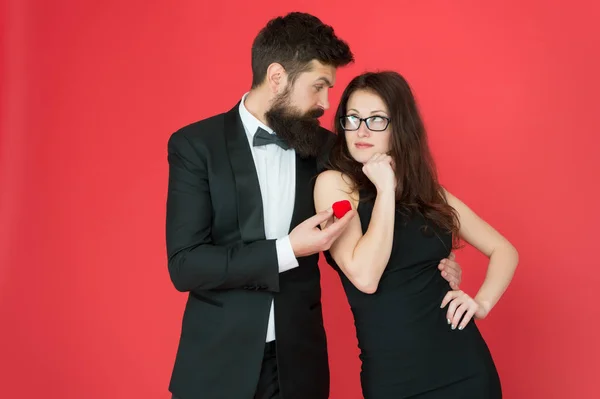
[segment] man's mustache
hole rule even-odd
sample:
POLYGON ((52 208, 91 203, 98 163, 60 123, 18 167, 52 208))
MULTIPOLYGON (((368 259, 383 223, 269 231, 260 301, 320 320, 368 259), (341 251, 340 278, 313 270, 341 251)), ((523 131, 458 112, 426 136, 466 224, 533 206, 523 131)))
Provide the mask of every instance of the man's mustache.
POLYGON ((317 119, 324 115, 325 110, 324 109, 319 107, 310 111, 306 114, 307 117, 317 119))

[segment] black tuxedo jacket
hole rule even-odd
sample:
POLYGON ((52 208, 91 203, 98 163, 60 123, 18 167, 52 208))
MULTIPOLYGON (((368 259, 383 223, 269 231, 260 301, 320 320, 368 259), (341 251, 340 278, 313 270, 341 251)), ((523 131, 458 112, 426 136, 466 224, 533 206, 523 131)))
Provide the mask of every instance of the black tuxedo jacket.
MULTIPOLYGON (((167 206, 166 235, 169 273, 174 286, 180 291, 189 293, 183 318, 180 340, 170 384, 170 392, 182 399, 252 399, 257 385, 263 356, 271 299, 275 301, 276 338, 281 395, 283 399, 323 399, 329 396, 329 372, 326 339, 322 316, 318 255, 299 258, 299 267, 279 274, 275 240, 265 240, 262 202, 259 183, 250 148, 239 114, 239 103, 228 112, 186 126, 173 134, 168 141, 169 178, 167 206)), ((320 170, 334 135, 323 128, 325 144, 323 158, 296 158, 296 196, 290 230, 315 213, 313 199, 314 178, 320 170)))

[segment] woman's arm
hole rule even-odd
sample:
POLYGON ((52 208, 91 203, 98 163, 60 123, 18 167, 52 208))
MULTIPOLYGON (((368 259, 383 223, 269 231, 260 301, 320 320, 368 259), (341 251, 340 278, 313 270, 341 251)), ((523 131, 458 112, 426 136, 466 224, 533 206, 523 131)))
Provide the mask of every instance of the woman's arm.
MULTIPOLYGON (((352 218, 348 227, 332 245, 330 251, 333 258, 342 271, 359 290, 365 293, 372 293, 376 292, 380 278, 389 260, 392 248, 395 208, 395 189, 383 189, 378 191, 368 229, 363 236, 359 217, 352 218)), ((335 201, 349 200, 354 210, 358 208, 358 195, 351 192, 350 181, 339 172, 330 170, 322 173, 317 177, 314 192, 315 207, 317 212, 330 208, 335 201)))
POLYGON ((507 288, 515 272, 518 262, 518 253, 514 246, 496 230, 481 218, 459 199, 446 191, 445 194, 449 205, 457 211, 460 223, 459 236, 490 259, 486 276, 480 289, 473 299, 461 291, 450 291, 442 302, 442 307, 451 302, 448 311, 448 319, 454 329, 458 325, 464 312, 465 316, 460 324, 459 329, 463 329, 473 315, 478 318, 484 318, 497 303, 507 288))

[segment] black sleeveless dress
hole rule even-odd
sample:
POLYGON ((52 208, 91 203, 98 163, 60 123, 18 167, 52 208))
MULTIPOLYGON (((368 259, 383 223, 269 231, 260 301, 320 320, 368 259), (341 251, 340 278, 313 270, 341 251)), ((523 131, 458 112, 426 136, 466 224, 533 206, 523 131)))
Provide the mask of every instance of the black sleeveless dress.
MULTIPOLYGON (((447 308, 440 309, 442 299, 451 288, 441 275, 437 267, 441 259, 447 257, 451 250, 451 235, 435 227, 420 215, 404 218, 397 212, 391 257, 374 294, 365 294, 358 290, 335 264, 329 253, 325 253, 327 258, 340 275, 354 317, 362 364, 361 381, 364 399, 399 399, 403 398, 438 399, 494 399, 502 397, 500 381, 489 350, 474 321, 470 322, 464 330, 452 330, 446 319, 447 308), (424 232, 422 227, 427 224, 430 228, 424 232)), ((357 210, 361 222, 363 234, 367 231, 373 208, 373 202, 361 202, 357 210)))

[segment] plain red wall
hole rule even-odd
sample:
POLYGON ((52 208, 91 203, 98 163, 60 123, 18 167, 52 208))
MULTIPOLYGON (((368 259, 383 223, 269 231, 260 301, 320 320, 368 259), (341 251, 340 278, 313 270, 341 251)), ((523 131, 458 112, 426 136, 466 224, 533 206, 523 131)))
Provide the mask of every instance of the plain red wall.
MULTIPOLYGON (((167 272, 164 236, 164 217, 167 177, 166 142, 171 133, 185 124, 230 109, 250 86, 250 42, 269 18, 299 8, 300 2, 196 1, 57 1, 9 0, 2 3, 2 57, 0 85, 0 398, 168 398, 167 388, 176 348, 185 297, 172 287, 167 272)), ((598 398, 597 383, 600 366, 598 291, 600 280, 598 245, 599 148, 600 33, 597 1, 535 1, 471 2, 451 1, 329 2, 310 0, 301 8, 332 24, 355 52, 357 64, 340 72, 331 96, 334 105, 349 79, 368 68, 397 69, 409 79, 420 103, 443 184, 514 242, 522 257, 514 282, 488 319, 479 324, 496 360, 507 399, 598 398)), ((359 368, 353 322, 336 274, 323 264, 324 310, 332 374, 332 399, 359 399, 359 368)), ((457 254, 465 275, 464 289, 474 294, 485 273, 486 259, 468 247, 457 254)), ((322 120, 331 127, 331 111, 322 120)))

